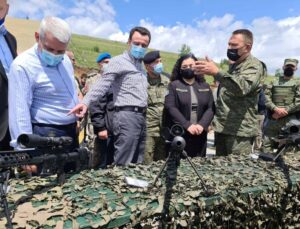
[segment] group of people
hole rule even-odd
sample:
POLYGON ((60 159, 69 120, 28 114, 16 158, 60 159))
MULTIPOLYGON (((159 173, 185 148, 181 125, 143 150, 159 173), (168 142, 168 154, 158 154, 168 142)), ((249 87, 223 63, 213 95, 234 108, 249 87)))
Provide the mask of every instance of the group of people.
MULTIPOLYGON (((123 54, 113 57, 106 53, 96 58, 100 68, 99 74, 86 94, 82 96, 74 78, 73 58, 67 50, 71 37, 70 26, 62 19, 55 17, 46 17, 41 22, 39 31, 35 33, 36 43, 33 47, 17 56, 16 51, 16 40, 5 28, 3 23, 9 7, 6 0, 0 0, 0 42, 2 51, 0 69, 0 100, 0 146, 2 151, 13 147, 18 149, 17 139, 19 135, 24 133, 55 137, 64 136, 72 137, 73 142, 69 149, 78 148, 78 119, 83 118, 88 110, 96 139, 95 145, 100 152, 100 168, 105 168, 108 164, 125 165, 132 163, 145 163, 166 158, 165 142, 161 135, 163 127, 169 128, 175 124, 180 125, 184 130, 183 136, 186 142, 185 150, 190 157, 205 157, 208 130, 211 124, 215 132, 216 156, 225 156, 232 154, 250 154, 255 137, 259 134, 258 115, 258 104, 262 86, 267 74, 265 65, 251 54, 253 43, 253 33, 246 29, 240 29, 233 32, 228 43, 227 56, 230 61, 229 70, 225 72, 208 57, 199 60, 192 54, 182 55, 176 62, 170 76, 163 71, 163 62, 159 51, 146 52, 151 40, 151 32, 145 27, 135 27, 131 29, 127 43, 128 47, 123 54), (205 79, 205 75, 211 75, 219 83, 216 102, 214 99, 212 91, 205 79)), ((284 66, 284 76, 279 78, 278 82, 267 87, 265 94, 268 112, 265 135, 265 150, 270 144, 273 148, 272 137, 291 116, 298 116, 300 99, 299 86, 298 81, 290 80, 297 67, 298 61, 294 59, 286 59, 284 66)))

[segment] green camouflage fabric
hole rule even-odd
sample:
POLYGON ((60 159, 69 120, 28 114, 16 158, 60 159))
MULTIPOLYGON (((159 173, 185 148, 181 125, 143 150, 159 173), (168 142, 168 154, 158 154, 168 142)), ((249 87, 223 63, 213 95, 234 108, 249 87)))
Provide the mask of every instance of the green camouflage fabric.
POLYGON ((163 160, 166 158, 165 144, 165 140, 161 137, 160 136, 156 137, 151 136, 147 136, 146 139, 146 144, 144 158, 144 163, 147 164, 151 163, 152 161, 163 160))
POLYGON ((285 108, 288 112, 290 114, 300 111, 300 83, 299 79, 294 78, 288 79, 286 79, 282 76, 270 83, 267 87, 265 91, 265 95, 266 99, 265 103, 267 108, 271 111, 275 109, 277 107, 285 108), (276 105, 274 100, 277 100, 276 101, 278 105, 276 105), (277 92, 279 95, 274 94, 277 92))
POLYGON ((264 70, 261 62, 256 58, 251 55, 249 55, 244 61, 239 64, 231 66, 228 72, 219 72, 215 78, 216 80, 220 81, 220 86, 219 95, 216 104, 216 111, 213 123, 214 130, 219 133, 243 137, 251 137, 256 136, 258 131, 257 118, 257 114, 258 94, 261 88, 263 82, 266 76, 266 72, 264 70))
MULTIPOLYGON (((243 155, 231 155, 227 157, 199 158, 192 159, 205 184, 213 188, 213 192, 208 195, 203 189, 197 177, 188 162, 182 159, 177 172, 177 182, 174 184, 170 201, 170 216, 172 220, 167 228, 287 228, 300 228, 300 156, 299 151, 295 154, 286 154, 280 163, 267 162, 260 160, 255 160, 243 155)), ((8 195, 8 200, 10 208, 13 212, 14 229, 29 228, 57 229, 100 228, 160 228, 161 221, 159 216, 163 209, 165 189, 165 174, 159 178, 155 187, 141 188, 127 185, 125 181, 126 176, 144 180, 152 184, 162 165, 162 160, 148 165, 141 165, 133 164, 123 167, 111 167, 106 170, 86 170, 78 174, 70 175, 63 186, 56 186, 53 176, 45 178, 36 177, 10 180, 11 190, 8 195)), ((0 228, 4 228, 5 218, 1 213, 0 228)))
POLYGON ((264 138, 263 151, 272 153, 272 152, 277 146, 277 145, 272 138, 277 137, 279 133, 281 128, 288 122, 293 119, 300 119, 295 115, 299 112, 298 117, 300 114, 300 81, 294 78, 286 79, 282 76, 275 80, 266 88, 265 92, 266 102, 265 101, 266 106, 270 114, 276 107, 285 108, 289 114, 289 115, 278 120, 271 119, 271 115, 268 115, 264 129, 264 133, 265 137, 264 138), (277 96, 276 93, 281 93, 277 96))
POLYGON ((254 137, 242 137, 224 134, 218 133, 215 134, 216 152, 216 156, 227 156, 230 154, 244 155, 248 155, 252 152, 252 148, 254 137))
POLYGON ((265 115, 260 115, 260 114, 257 116, 258 120, 258 132, 256 138, 255 136, 254 145, 253 147, 255 148, 252 150, 256 151, 260 151, 263 143, 263 131, 262 131, 264 123, 265 117, 265 115))
POLYGON ((148 104, 146 120, 147 120, 147 135, 150 136, 160 136, 160 131, 162 119, 162 114, 164 106, 164 102, 169 82, 169 79, 165 76, 161 74, 159 79, 151 79, 148 75, 148 104))
MULTIPOLYGON (((92 86, 95 82, 101 75, 101 74, 94 70, 93 70, 88 73, 87 74, 86 85, 84 86, 88 89, 86 90, 90 90, 92 86)), ((87 93, 86 91, 85 94, 87 93)))
POLYGON ((162 121, 162 117, 164 105, 165 96, 167 91, 167 88, 169 83, 169 79, 165 76, 162 73, 158 79, 153 79, 148 76, 148 104, 146 120, 147 126, 147 136, 145 150, 144 158, 144 162, 147 164, 154 160, 165 159, 164 146, 164 140, 160 137, 162 121))

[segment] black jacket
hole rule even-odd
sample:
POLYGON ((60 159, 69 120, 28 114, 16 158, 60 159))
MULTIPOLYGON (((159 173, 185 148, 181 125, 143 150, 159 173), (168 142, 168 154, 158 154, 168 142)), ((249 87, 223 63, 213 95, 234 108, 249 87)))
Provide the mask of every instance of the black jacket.
MULTIPOLYGON (((192 123, 190 122, 191 110, 191 97, 190 86, 182 80, 175 80, 169 84, 168 93, 165 98, 165 107, 167 114, 166 118, 173 123, 180 124, 186 130, 192 123)), ((206 131, 213 118, 215 110, 215 107, 212 92, 208 84, 204 82, 200 83, 196 82, 192 85, 196 93, 198 102, 197 113, 198 124, 200 124, 206 131)))
POLYGON ((107 94, 101 98, 97 101, 91 103, 89 109, 92 124, 94 129, 94 133, 97 135, 99 131, 109 130, 108 131, 108 135, 112 134, 113 129, 112 128, 112 121, 114 109, 113 100, 113 93, 111 88, 110 88, 107 94))
MULTIPOLYGON (((8 126, 8 79, 1 61, 0 62, 0 141, 2 140, 6 133, 8 126)), ((16 40, 14 36, 8 32, 6 33, 8 34, 4 35, 4 36, 13 57, 14 59, 17 55, 17 44, 16 40)))

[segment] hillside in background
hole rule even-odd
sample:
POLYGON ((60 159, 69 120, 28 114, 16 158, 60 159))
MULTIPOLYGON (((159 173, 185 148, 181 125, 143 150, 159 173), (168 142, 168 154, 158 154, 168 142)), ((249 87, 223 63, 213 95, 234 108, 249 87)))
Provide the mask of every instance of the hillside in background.
MULTIPOLYGON (((125 43, 113 41, 105 39, 97 38, 86 36, 81 35, 73 34, 69 47, 69 49, 73 51, 77 62, 77 66, 80 67, 80 73, 82 73, 82 69, 87 71, 92 68, 97 68, 95 60, 100 52, 108 52, 114 56, 121 54, 125 50, 127 49, 127 44, 125 43)), ((9 31, 15 35, 18 43, 18 53, 20 53, 31 47, 35 42, 34 33, 38 30, 40 22, 32 20, 20 19, 8 17, 5 22, 7 27, 9 31)), ((161 51, 161 54, 165 68, 165 71, 171 73, 173 67, 179 55, 175 53, 161 51)), ((207 81, 212 84, 212 77, 208 77, 207 81)), ((270 76, 267 80, 267 83, 274 78, 270 76)))
MULTIPOLYGON (((100 52, 108 52, 115 56, 121 54, 127 48, 127 44, 125 43, 107 40, 105 39, 95 38, 87 36, 73 34, 69 48, 71 50, 74 52, 78 67, 89 68, 97 68, 95 60, 100 52)), ((29 20, 23 19, 19 19, 8 17, 6 21, 6 26, 11 33, 15 35, 18 43, 18 53, 20 53, 31 47, 35 43, 34 32, 38 31, 40 21, 29 20)), ((177 58, 178 58, 178 54, 167 52, 160 52, 164 62, 166 72, 171 72, 177 58)))
MULTIPOLYGON (((74 52, 80 66, 89 67, 89 68, 97 66, 96 65, 95 61, 100 51, 101 52, 108 52, 114 56, 118 55, 124 52, 127 48, 127 44, 125 43, 103 39, 95 38, 79 35, 74 35, 69 46, 70 49, 74 52)), ((178 57, 178 54, 167 52, 161 51, 161 55, 167 72, 171 72, 172 69, 178 57)))

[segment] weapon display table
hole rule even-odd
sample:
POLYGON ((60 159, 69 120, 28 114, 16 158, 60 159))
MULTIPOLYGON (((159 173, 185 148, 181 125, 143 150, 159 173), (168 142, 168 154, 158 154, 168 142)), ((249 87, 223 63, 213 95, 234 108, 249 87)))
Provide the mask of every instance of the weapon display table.
MULTIPOLYGON (((178 170, 177 183, 174 187, 170 209, 170 213, 173 218, 170 223, 175 226, 186 227, 190 225, 215 227, 222 226, 226 228, 239 227, 263 227, 294 226, 300 228, 300 153, 286 155, 280 165, 259 160, 255 160, 242 156, 232 156, 225 158, 198 158, 193 160, 205 183, 214 188, 214 193, 207 196, 202 188, 197 176, 185 160, 181 160, 181 164, 178 170)), ((44 178, 35 177, 19 180, 13 178, 10 182, 11 189, 8 195, 8 201, 13 214, 14 228, 63 228, 67 229, 78 228, 113 228, 127 225, 128 228, 147 225, 156 227, 159 223, 157 220, 163 208, 165 186, 164 177, 160 178, 156 186, 150 189, 128 186, 124 180, 125 176, 141 179, 152 183, 163 162, 156 162, 150 165, 131 165, 124 167, 116 167, 105 170, 86 170, 67 178, 66 183, 61 187, 56 185, 55 176, 44 178)), ((5 218, 2 213, 0 221, 0 228, 4 228, 5 218)))

